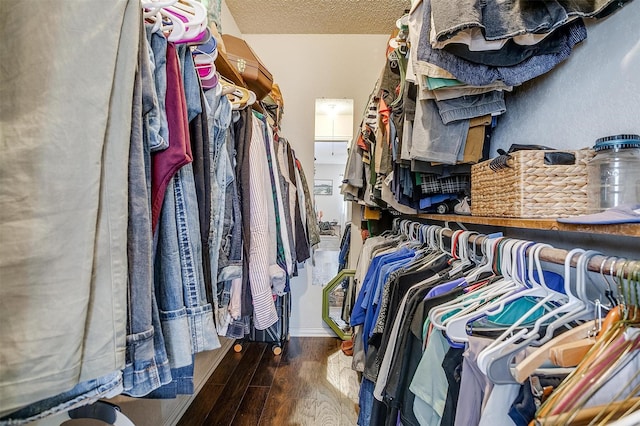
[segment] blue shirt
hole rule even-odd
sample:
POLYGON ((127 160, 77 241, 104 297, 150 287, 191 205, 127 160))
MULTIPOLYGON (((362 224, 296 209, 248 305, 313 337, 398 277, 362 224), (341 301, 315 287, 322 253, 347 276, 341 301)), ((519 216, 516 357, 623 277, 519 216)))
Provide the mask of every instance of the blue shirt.
POLYGON ((371 297, 370 293, 375 290, 374 286, 381 266, 385 263, 400 259, 409 252, 413 252, 404 246, 396 252, 375 256, 372 260, 365 276, 360 292, 359 292, 351 314, 350 323, 351 326, 355 326, 364 324, 366 310, 369 305, 369 301, 371 297))

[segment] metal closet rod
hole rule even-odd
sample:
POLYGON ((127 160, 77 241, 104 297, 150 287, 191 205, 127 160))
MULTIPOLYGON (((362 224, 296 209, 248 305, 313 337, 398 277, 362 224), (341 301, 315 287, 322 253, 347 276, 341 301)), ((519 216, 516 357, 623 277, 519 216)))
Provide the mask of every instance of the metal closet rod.
MULTIPOLYGON (((640 260, 626 259, 621 257, 601 255, 595 255, 589 259, 587 267, 589 271, 598 272, 602 272, 608 275, 612 272, 612 275, 616 276, 623 271, 623 276, 628 278, 629 274, 633 272, 637 274, 640 269, 640 260)), ((540 259, 552 263, 563 265, 568 254, 567 250, 555 248, 545 248, 540 251, 540 259)), ((470 236, 469 241, 471 243, 481 244, 487 237, 481 234, 475 234, 470 236)), ((451 238, 455 231, 448 228, 444 228, 443 235, 451 238)), ((575 254, 571 260, 571 266, 575 267, 580 254, 575 254)), ((527 248, 527 255, 528 253, 531 248, 527 248)))

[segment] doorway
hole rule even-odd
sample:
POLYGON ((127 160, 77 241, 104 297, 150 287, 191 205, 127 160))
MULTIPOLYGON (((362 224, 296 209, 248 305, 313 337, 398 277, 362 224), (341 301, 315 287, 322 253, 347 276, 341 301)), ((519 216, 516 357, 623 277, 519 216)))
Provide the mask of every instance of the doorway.
POLYGON ((340 192, 347 160, 348 148, 353 136, 353 99, 328 99, 316 99, 315 112, 314 175, 313 193, 317 219, 319 223, 321 232, 321 241, 314 255, 313 284, 325 286, 338 272, 340 244, 345 225, 349 222, 351 215, 351 203, 345 202, 343 196, 340 192))

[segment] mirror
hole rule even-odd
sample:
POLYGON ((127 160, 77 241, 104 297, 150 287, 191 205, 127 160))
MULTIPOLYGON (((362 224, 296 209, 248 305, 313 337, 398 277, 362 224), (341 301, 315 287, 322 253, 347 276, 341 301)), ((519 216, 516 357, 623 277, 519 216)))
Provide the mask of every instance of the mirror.
POLYGON ((349 315, 355 299, 354 281, 355 270, 347 269, 343 269, 323 288, 323 320, 337 335, 342 340, 349 340, 351 337, 351 328, 349 325, 349 315))
POLYGON ((320 229, 320 242, 314 253, 314 265, 312 271, 312 285, 325 286, 339 271, 339 257, 341 241, 346 225, 350 221, 351 213, 351 203, 345 202, 340 190, 344 177, 344 173, 347 160, 347 150, 353 134, 353 99, 322 98, 315 101, 314 166, 314 174, 313 191, 315 211, 320 229))

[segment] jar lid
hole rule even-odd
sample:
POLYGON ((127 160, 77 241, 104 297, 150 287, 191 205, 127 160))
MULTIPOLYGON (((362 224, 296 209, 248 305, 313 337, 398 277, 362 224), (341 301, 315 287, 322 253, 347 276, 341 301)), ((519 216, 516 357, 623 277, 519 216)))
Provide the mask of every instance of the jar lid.
POLYGON ((640 148, 640 135, 630 134, 622 134, 620 135, 609 136, 597 139, 595 144, 593 148, 596 152, 609 149, 639 148, 640 148))

